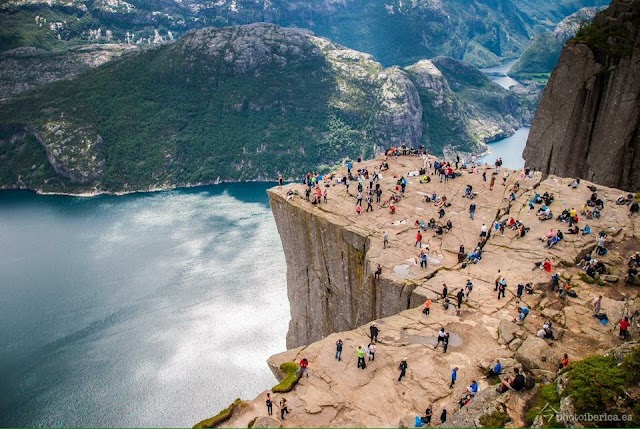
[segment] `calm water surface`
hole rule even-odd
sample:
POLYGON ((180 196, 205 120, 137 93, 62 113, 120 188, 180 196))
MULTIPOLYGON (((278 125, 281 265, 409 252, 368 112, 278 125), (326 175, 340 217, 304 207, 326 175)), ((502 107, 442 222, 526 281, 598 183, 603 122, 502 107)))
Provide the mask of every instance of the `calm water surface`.
POLYGON ((512 66, 518 59, 508 61, 499 66, 492 67, 479 69, 490 76, 491 80, 495 82, 504 88, 508 89, 512 86, 518 85, 519 83, 517 80, 513 79, 506 74, 512 66))
POLYGON ((530 130, 530 127, 522 127, 516 131, 513 136, 488 144, 491 153, 490 153, 479 158, 479 162, 484 162, 493 165, 493 164, 497 158, 502 157, 503 161, 503 166, 510 169, 518 170, 524 167, 525 162, 522 156, 530 130))
POLYGON ((39 196, 25 192, 0 192, 0 414, 0 426, 190 426, 218 411, 237 397, 253 397, 276 382, 265 362, 270 355, 284 350, 289 311, 286 292, 284 256, 265 192, 268 184, 239 184, 233 185, 112 197, 83 198, 39 196))

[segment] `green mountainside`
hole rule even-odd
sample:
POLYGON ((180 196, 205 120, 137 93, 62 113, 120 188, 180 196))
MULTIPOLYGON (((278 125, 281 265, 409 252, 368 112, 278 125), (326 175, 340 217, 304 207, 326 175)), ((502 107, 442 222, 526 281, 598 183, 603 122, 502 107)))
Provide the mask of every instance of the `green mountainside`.
POLYGON ((584 6, 606 5, 606 0, 563 0, 558 2, 511 0, 421 0, 410 2, 399 0, 345 0, 337 3, 318 0, 218 0, 214 1, 190 0, 178 1, 160 0, 11 0, 0 4, 0 51, 27 46, 48 50, 58 50, 86 43, 130 43, 142 45, 157 44, 173 40, 190 29, 267 22, 287 27, 307 28, 322 36, 354 49, 372 54, 384 65, 407 65, 423 58, 445 55, 481 66, 497 65, 503 58, 515 58, 523 51, 531 36, 541 31, 551 29, 560 19, 584 6))
POLYGON ((370 156, 384 147, 406 143, 415 146, 425 144, 432 152, 440 152, 447 146, 474 152, 496 136, 511 132, 528 120, 510 93, 494 84, 474 67, 456 60, 438 59, 444 73, 427 61, 428 67, 384 68, 369 55, 347 49, 303 30, 284 29, 270 24, 253 24, 245 26, 193 31, 174 43, 128 55, 82 74, 72 80, 57 82, 13 97, 0 112, 0 187, 65 192, 123 191, 231 180, 273 179, 278 171, 291 178, 332 165, 345 157, 370 156), (456 67, 474 78, 453 78, 456 67), (500 109, 510 104, 509 112, 500 109))
POLYGON ((566 17, 556 25, 553 31, 546 31, 535 35, 516 63, 512 67, 509 72, 509 75, 517 79, 524 80, 536 80, 546 83, 551 72, 558 62, 563 47, 566 41, 573 37, 585 23, 589 23, 602 8, 594 7, 586 7, 566 17))

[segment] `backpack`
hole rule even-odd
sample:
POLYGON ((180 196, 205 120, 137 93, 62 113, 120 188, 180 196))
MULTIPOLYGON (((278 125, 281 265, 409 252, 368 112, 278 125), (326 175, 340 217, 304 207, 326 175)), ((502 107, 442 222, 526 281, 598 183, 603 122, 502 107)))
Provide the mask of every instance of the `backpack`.
POLYGON ((422 427, 423 425, 422 418, 420 416, 416 416, 415 419, 415 427, 422 427))

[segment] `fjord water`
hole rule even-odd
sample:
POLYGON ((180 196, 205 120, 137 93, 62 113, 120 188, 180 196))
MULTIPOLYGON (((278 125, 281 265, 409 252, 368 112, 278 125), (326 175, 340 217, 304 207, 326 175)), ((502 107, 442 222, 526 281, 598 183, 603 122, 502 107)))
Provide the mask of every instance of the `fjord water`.
POLYGON ((530 131, 530 127, 521 127, 511 136, 489 144, 488 145, 491 152, 479 158, 479 161, 493 165, 496 160, 501 157, 503 160, 503 166, 510 169, 519 170, 524 167, 525 162, 522 156, 528 137, 530 131))
POLYGON ((26 192, 0 192, 0 406, 0 426, 119 426, 126 427, 189 426, 218 412, 237 397, 253 397, 276 382, 265 362, 270 355, 284 350, 289 311, 286 292, 284 255, 265 191, 271 184, 231 184, 227 185, 152 193, 86 198, 39 196, 26 192))
MULTIPOLYGON (((492 164, 499 158, 503 158, 503 167, 516 170, 523 168, 525 163, 522 154, 528 138, 530 127, 521 127, 511 136, 489 144, 490 153, 479 158, 480 162, 492 164)), ((513 79, 506 74, 511 67, 517 60, 512 60, 502 64, 499 66, 481 69, 490 79, 504 88, 508 89, 512 86, 519 85, 518 81, 513 79)))
POLYGON ((512 86, 518 85, 520 82, 506 75, 511 68, 517 61, 517 59, 508 61, 498 66, 479 69, 483 72, 488 75, 491 79, 493 81, 504 88, 508 89, 512 86))

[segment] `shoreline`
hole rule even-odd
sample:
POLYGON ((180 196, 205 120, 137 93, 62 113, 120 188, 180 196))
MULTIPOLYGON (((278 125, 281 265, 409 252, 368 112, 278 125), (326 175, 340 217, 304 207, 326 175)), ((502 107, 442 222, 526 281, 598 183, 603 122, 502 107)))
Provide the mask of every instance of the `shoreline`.
MULTIPOLYGON (((191 189, 200 187, 213 186, 228 184, 251 183, 277 183, 277 180, 263 180, 258 179, 252 180, 235 181, 231 180, 227 181, 219 181, 205 182, 194 184, 179 184, 127 191, 101 191, 74 193, 65 192, 45 191, 28 188, 4 188, 0 189, 0 193, 14 191, 23 191, 33 193, 40 196, 58 196, 84 198, 89 198, 101 196, 122 196, 141 193, 152 193, 176 190, 181 189, 191 189)), ((284 182, 287 184, 297 180, 284 182)))

